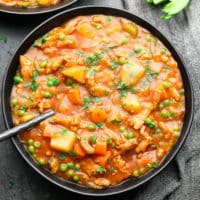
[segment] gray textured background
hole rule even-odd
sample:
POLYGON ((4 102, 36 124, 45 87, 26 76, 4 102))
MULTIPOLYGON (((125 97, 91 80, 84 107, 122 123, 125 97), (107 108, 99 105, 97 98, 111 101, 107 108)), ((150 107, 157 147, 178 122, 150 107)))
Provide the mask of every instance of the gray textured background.
MULTIPOLYGON (((200 83, 199 73, 200 37, 200 10, 200 1, 193 0, 187 10, 170 21, 163 21, 159 19, 160 14, 160 9, 146 4, 145 0, 126 0, 126 1, 131 12, 146 20, 159 29, 176 47, 183 56, 185 62, 188 70, 191 76, 195 94, 195 114, 193 126, 190 134, 185 144, 175 159, 165 170, 152 180, 145 185, 134 191, 129 192, 115 197, 116 199, 153 200, 181 200, 186 199, 195 200, 200 199, 200 147, 199 120, 200 112, 199 108, 200 100, 200 93, 199 89, 200 83)), ((30 168, 20 156, 9 140, 0 143, 0 200, 49 200, 72 199, 97 199, 93 197, 92 198, 80 196, 67 192, 55 187, 41 177, 30 168), (13 184, 11 188, 8 186, 13 184)), ((0 42, 0 85, 6 67, 10 58, 9 54, 13 52, 25 35, 30 31, 45 18, 40 16, 32 18, 25 17, 21 18, 0 15, 0 35, 7 35, 8 39, 7 43, 0 42)), ((75 5, 85 5, 96 4, 112 6, 122 8, 122 2, 119 0, 81 0, 75 5)), ((2 114, 0 111, 0 131, 3 131, 5 128, 3 124, 2 114)), ((109 197, 105 199, 114 199, 109 197)))

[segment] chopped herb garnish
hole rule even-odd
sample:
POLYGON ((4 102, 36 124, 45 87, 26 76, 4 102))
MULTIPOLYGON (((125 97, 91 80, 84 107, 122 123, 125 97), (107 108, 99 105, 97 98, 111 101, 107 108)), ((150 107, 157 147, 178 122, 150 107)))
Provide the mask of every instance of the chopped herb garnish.
POLYGON ((85 53, 84 52, 80 50, 76 50, 76 53, 81 56, 84 57, 85 55, 85 53))
POLYGON ((30 96, 29 99, 31 102, 34 102, 34 100, 32 96, 30 96))
POLYGON ((24 82, 24 84, 23 84, 25 88, 30 88, 32 84, 29 82, 24 82))
POLYGON ((94 97, 90 98, 91 102, 95 103, 99 103, 103 101, 102 100, 100 97, 94 97))
POLYGON ((103 124, 101 122, 97 122, 96 125, 98 128, 103 128, 103 124))
POLYGON ((77 155, 76 152, 75 152, 71 150, 72 151, 70 151, 67 153, 71 156, 76 156, 77 155))
POLYGON ((117 89, 122 90, 128 89, 128 85, 126 83, 122 82, 120 82, 117 87, 117 89))
POLYGON ((60 159, 63 160, 68 157, 67 156, 65 153, 60 153, 59 156, 60 159))
POLYGON ((101 166, 97 168, 96 171, 101 174, 103 174, 105 172, 105 168, 101 166))
POLYGON ((171 67, 169 66, 165 66, 162 68, 169 70, 171 70, 171 67))
POLYGON ((119 62, 114 60, 113 59, 110 63, 110 68, 113 69, 114 69, 118 68, 119 62))
POLYGON ((109 48, 105 48, 101 51, 107 53, 109 52, 109 48))
POLYGON ((49 38, 50 33, 46 33, 48 34, 43 35, 40 40, 41 40, 41 43, 44 44, 47 40, 48 36, 49 38))
POLYGON ((38 46, 38 41, 36 41, 38 40, 34 41, 33 45, 31 46, 36 47, 38 46))
POLYGON ((151 73, 151 77, 154 78, 156 78, 158 75, 158 73, 151 73))
POLYGON ((152 164, 153 167, 156 168, 158 167, 158 162, 156 161, 155 160, 152 164))
POLYGON ((100 59, 103 58, 103 54, 98 54, 100 53, 96 54, 92 54, 87 57, 85 62, 87 65, 94 66, 100 64, 100 59))
POLYGON ((89 73, 89 76, 94 76, 98 71, 96 69, 92 69, 89 73))
POLYGON ((135 54, 134 53, 132 50, 131 52, 129 52, 128 56, 131 57, 135 54))
POLYGON ((69 131, 66 129, 64 129, 58 132, 63 135, 67 133, 69 131))
POLYGON ((90 98, 88 97, 84 97, 84 107, 85 109, 89 109, 90 98))
POLYGON ((116 124, 121 124, 123 122, 121 120, 115 119, 111 121, 111 123, 116 124))
POLYGON ((121 92, 119 96, 121 98, 127 96, 128 93, 127 90, 121 90, 121 92))
POLYGON ((98 137, 97 135, 93 135, 90 139, 92 143, 92 144, 96 144, 96 141, 98 137))
POLYGON ((7 36, 3 35, 0 35, 0 41, 4 41, 2 42, 7 43, 7 36))

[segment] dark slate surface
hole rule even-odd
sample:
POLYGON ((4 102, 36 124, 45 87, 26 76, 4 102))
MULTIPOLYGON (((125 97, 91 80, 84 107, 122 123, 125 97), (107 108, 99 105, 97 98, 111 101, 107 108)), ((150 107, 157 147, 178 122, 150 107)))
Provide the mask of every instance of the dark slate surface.
MULTIPOLYGON (((195 105, 195 117, 191 133, 182 149, 179 153, 174 161, 161 173, 155 178, 144 186, 140 187, 137 191, 133 191, 113 197, 117 199, 149 199, 153 200, 166 199, 175 199, 180 200, 184 199, 197 200, 200 196, 200 144, 200 134, 198 134, 199 122, 199 114, 200 94, 199 87, 200 83, 199 76, 199 60, 200 48, 199 43, 200 27, 199 29, 200 14, 199 9, 200 5, 200 1, 191 1, 190 7, 183 13, 168 22, 163 21, 159 19, 160 13, 160 9, 152 7, 145 3, 145 0, 125 0, 130 11, 148 21, 159 29, 162 33, 166 35, 179 51, 182 54, 188 70, 192 78, 196 100, 195 105)), ((84 199, 97 199, 94 197, 90 198, 81 196, 68 192, 62 190, 54 186, 41 177, 28 166, 18 153, 10 141, 8 140, 0 143, 0 200, 37 200, 84 199)), ((26 34, 34 28, 38 24, 49 16, 41 17, 42 16, 33 17, 13 17, 0 15, 0 35, 8 35, 8 40, 6 44, 0 42, 0 85, 1 83, 4 71, 12 53, 26 34)), ((81 0, 75 5, 86 5, 95 4, 119 7, 124 6, 120 0, 81 0)), ((0 111, 0 131, 3 131, 5 128, 2 117, 2 113, 0 111)))

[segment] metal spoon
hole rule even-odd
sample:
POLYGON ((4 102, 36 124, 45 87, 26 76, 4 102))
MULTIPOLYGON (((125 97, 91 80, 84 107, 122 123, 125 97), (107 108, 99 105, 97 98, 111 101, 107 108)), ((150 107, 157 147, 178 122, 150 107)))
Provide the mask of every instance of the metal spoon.
POLYGON ((37 117, 36 117, 33 119, 25 123, 19 125, 15 127, 5 131, 1 133, 0 134, 0 141, 2 141, 19 133, 28 129, 29 128, 30 128, 34 126, 40 122, 50 117, 56 113, 52 110, 48 110, 50 111, 47 111, 43 113, 37 117))

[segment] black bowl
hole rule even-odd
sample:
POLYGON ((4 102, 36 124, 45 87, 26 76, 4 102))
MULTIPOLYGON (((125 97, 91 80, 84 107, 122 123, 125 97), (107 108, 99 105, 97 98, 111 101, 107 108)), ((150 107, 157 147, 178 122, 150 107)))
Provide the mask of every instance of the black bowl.
POLYGON ((25 53, 27 49, 31 46, 34 41, 53 28, 60 25, 66 21, 77 16, 82 15, 104 14, 123 17, 133 21, 143 27, 147 29, 154 35, 159 38, 170 51, 177 62, 182 76, 185 93, 185 105, 186 113, 185 111, 184 121, 180 136, 177 142, 162 162, 158 168, 152 170, 148 173, 137 179, 128 179, 124 181, 117 185, 113 186, 100 190, 96 190, 85 187, 62 179, 55 176, 50 172, 46 170, 41 167, 34 161, 29 153, 25 149, 22 143, 20 142, 19 137, 12 138, 13 143, 22 156, 27 162, 31 167, 44 177, 54 184, 62 188, 81 194, 97 196, 102 196, 115 194, 124 192, 138 187, 154 177, 166 167, 169 163, 175 156, 180 149, 188 134, 190 129, 193 117, 193 108, 194 100, 192 87, 190 79, 185 66, 177 51, 170 43, 158 30, 148 23, 140 18, 128 12, 119 9, 106 7, 100 7, 94 6, 90 7, 82 7, 70 10, 60 13, 44 22, 32 31, 22 42, 19 47, 14 54, 9 65, 5 74, 3 82, 2 95, 2 103, 3 113, 7 129, 13 126, 11 109, 9 104, 11 91, 13 84, 13 78, 15 74, 19 64, 19 56, 25 53))
POLYGON ((7 5, 0 4, 0 13, 10 14, 21 15, 30 15, 43 14, 57 11, 62 10, 67 7, 78 1, 79 0, 62 0, 61 2, 55 5, 35 7, 33 8, 23 8, 11 6, 5 6, 7 5))

